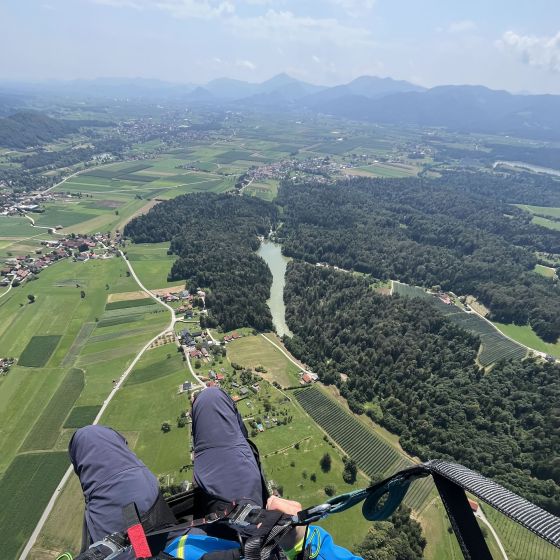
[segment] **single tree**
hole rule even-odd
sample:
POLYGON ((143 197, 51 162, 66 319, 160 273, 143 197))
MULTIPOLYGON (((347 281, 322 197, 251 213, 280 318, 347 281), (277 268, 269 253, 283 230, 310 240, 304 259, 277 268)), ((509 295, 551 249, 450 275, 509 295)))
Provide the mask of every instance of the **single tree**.
POLYGON ((320 466, 322 471, 326 473, 330 471, 331 469, 332 461, 331 457, 329 453, 325 453, 321 459, 320 462, 320 466))
POLYGON ((35 301, 35 296, 32 294, 28 294, 27 297, 29 301, 29 303, 34 303, 35 301))

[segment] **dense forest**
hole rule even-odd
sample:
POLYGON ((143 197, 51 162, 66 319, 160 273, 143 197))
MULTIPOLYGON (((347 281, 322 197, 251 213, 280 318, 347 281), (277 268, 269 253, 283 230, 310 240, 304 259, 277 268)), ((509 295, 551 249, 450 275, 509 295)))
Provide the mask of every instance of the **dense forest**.
POLYGON ((436 286, 462 294, 473 294, 490 309, 491 319, 505 323, 528 324, 546 341, 555 341, 560 335, 560 288, 554 281, 532 272, 537 262, 535 251, 560 254, 560 233, 531 223, 531 215, 512 204, 532 204, 560 206, 560 182, 549 179, 534 178, 528 174, 514 176, 488 173, 453 173, 436 180, 412 179, 373 180, 364 178, 340 182, 330 187, 309 184, 297 185, 286 181, 280 188, 278 203, 282 205, 284 226, 279 233, 284 242, 283 250, 286 255, 314 263, 324 261, 342 268, 368 273, 379 279, 394 279, 427 287, 436 286))
POLYGON ((272 276, 266 263, 254 253, 259 244, 257 236, 267 234, 276 221, 276 206, 255 198, 201 193, 181 196, 157 205, 147 215, 136 218, 127 225, 124 234, 139 243, 171 241, 170 253, 178 255, 169 275, 170 280, 185 279, 190 290, 200 288, 208 290, 206 302, 209 311, 207 317, 202 319, 202 326, 212 327, 220 325, 226 331, 245 326, 253 327, 259 330, 272 330, 272 318, 266 301, 270 294, 272 276))
POLYGON ((288 267, 285 295, 288 324, 295 336, 284 340, 291 352, 321 374, 322 381, 338 386, 354 412, 366 413, 373 419, 400 436, 400 442, 407 451, 423 458, 449 458, 496 479, 556 514, 560 513, 560 430, 560 370, 558 366, 533 360, 497 363, 488 374, 474 363, 480 340, 446 320, 424 300, 382 296, 375 292, 367 279, 294 261, 288 267), (348 375, 348 381, 342 383, 340 373, 348 375))

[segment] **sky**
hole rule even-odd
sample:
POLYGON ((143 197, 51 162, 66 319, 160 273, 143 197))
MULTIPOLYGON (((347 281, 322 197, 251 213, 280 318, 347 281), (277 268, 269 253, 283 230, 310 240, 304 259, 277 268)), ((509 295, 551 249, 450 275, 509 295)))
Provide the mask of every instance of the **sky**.
POLYGON ((343 83, 361 75, 391 76, 429 87, 444 84, 479 84, 515 92, 548 93, 560 94, 560 0, 13 0, 0 2, 0 79, 18 81, 107 77, 143 77, 175 82, 203 84, 212 79, 225 76, 253 82, 262 81, 282 72, 312 83, 327 85, 343 83))

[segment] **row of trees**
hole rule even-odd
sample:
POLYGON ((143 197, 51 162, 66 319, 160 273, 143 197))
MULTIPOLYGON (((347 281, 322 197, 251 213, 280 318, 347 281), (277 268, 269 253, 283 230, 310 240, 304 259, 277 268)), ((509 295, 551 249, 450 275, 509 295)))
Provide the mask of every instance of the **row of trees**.
POLYGON ((477 296, 490 310, 492 319, 505 323, 528 324, 546 341, 555 341, 560 335, 560 288, 550 279, 533 272, 537 260, 535 251, 560 254, 560 232, 531 224, 531 215, 510 203, 560 205, 560 190, 557 182, 523 175, 516 179, 485 173, 455 173, 432 181, 423 179, 381 180, 361 179, 341 182, 331 187, 308 184, 298 186, 286 181, 281 187, 278 201, 284 208, 284 254, 314 263, 324 261, 343 268, 371 274, 379 279, 396 279, 409 283, 426 286, 440 285, 444 289, 477 296))
POLYGON ((425 300, 381 296, 374 292, 366 279, 293 261, 288 267, 285 296, 288 324, 295 336, 284 340, 290 351, 316 371, 320 371, 323 382, 337 385, 353 410, 358 413, 367 412, 372 418, 400 436, 401 445, 408 451, 425 459, 440 457, 455 460, 498 480, 556 514, 560 513, 560 464, 551 460, 560 454, 559 428, 560 424, 560 367, 532 360, 497 363, 488 375, 474 363, 480 340, 444 318, 425 300), (341 373, 348 376, 348 382, 341 381, 341 373))
POLYGON ((276 207, 269 203, 254 198, 212 194, 194 194, 181 196, 157 205, 146 215, 134 219, 125 227, 125 234, 137 242, 154 242, 171 241, 170 254, 178 255, 169 275, 169 280, 185 280, 192 291, 202 288, 207 290, 206 303, 209 315, 200 323, 205 327, 220 326, 226 331, 245 326, 261 330, 272 330, 272 318, 266 302, 270 294, 272 276, 267 264, 254 253, 259 244, 257 235, 266 235, 277 221, 276 207))

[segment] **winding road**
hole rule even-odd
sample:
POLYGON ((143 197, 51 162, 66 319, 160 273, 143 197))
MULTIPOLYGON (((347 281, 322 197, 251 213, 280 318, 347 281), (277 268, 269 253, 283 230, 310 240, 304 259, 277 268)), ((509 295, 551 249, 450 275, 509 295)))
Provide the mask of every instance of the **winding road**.
MULTIPOLYGON (((131 363, 122 374, 103 404, 92 424, 98 424, 103 414, 118 391, 143 355, 156 340, 162 336, 170 332, 174 332, 174 326, 177 321, 175 310, 170 306, 161 300, 153 293, 144 286, 138 277, 132 266, 121 250, 119 250, 120 256, 124 259, 131 274, 139 287, 160 305, 162 305, 170 311, 171 317, 169 324, 159 333, 146 343, 144 347, 139 351, 131 363)), ((18 560, 26 560, 55 505, 56 501, 73 472, 73 467, 70 465, 50 499, 34 530, 20 556, 18 560)), ((188 357, 187 358, 188 366, 195 379, 203 386, 202 382, 195 374, 188 357)))

